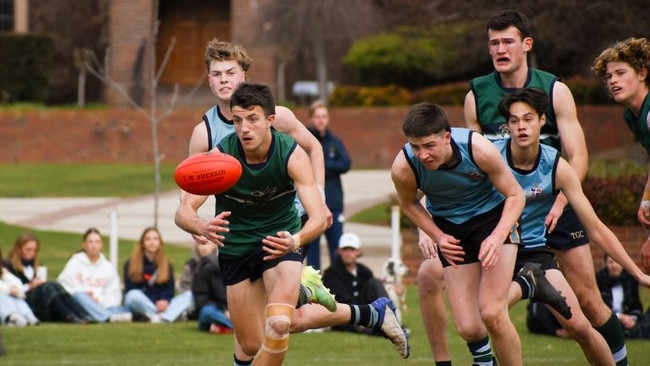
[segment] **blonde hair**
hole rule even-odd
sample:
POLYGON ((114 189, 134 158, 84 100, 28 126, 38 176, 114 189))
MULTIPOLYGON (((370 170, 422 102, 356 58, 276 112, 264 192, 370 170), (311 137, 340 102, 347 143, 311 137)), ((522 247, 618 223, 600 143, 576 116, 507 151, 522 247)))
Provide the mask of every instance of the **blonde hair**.
POLYGON ((315 112, 318 108, 323 108, 327 109, 327 105, 324 101, 320 100, 316 100, 309 106, 308 111, 308 116, 309 118, 313 117, 313 116, 315 112))
POLYGON ((40 261, 38 257, 38 253, 40 249, 40 243, 37 237, 32 233, 28 232, 24 232, 17 237, 7 259, 12 265, 15 271, 20 273, 24 273, 24 267, 22 263, 22 254, 21 250, 26 244, 32 241, 36 243, 37 247, 35 256, 33 262, 33 267, 36 268, 40 265, 40 261))
POLYGON ((139 240, 135 245, 129 260, 128 276, 133 282, 137 283, 141 282, 143 278, 144 244, 144 240, 147 234, 152 231, 156 232, 160 241, 160 247, 154 256, 154 262, 157 268, 157 273, 155 283, 158 284, 162 284, 168 282, 170 278, 169 267, 169 261, 165 253, 163 240, 158 229, 154 227, 147 227, 143 232, 139 240))
POLYGON ((228 42, 218 40, 217 38, 214 38, 208 42, 205 53, 205 61, 208 72, 212 61, 225 61, 234 60, 242 67, 243 71, 247 71, 254 60, 249 56, 244 48, 239 45, 234 45, 228 42))
MULTIPOLYGON (((606 68, 608 63, 613 62, 624 62, 628 64, 639 74, 643 69, 650 73, 650 42, 645 38, 629 38, 625 40, 617 42, 603 51, 594 61, 591 69, 595 76, 602 78, 606 78, 606 68)), ((645 81, 646 85, 650 86, 650 78, 646 77, 645 81)))

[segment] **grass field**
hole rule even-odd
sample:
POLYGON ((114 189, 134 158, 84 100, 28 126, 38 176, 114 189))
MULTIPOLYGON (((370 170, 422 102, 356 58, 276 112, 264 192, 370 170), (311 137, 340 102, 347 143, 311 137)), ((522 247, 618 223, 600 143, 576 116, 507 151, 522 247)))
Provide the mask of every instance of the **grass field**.
MULTIPOLYGON (((196 323, 191 321, 172 324, 150 324, 146 323, 81 325, 49 323, 29 328, 1 328, 9 354, 0 359, 0 365, 191 365, 205 364, 231 365, 232 343, 229 335, 210 335, 196 330, 196 323)), ((433 363, 420 317, 416 288, 411 285, 407 291, 407 310, 405 314, 405 323, 411 330, 412 356, 407 360, 400 359, 389 342, 381 338, 335 332, 300 334, 293 335, 286 365, 429 365, 433 363)), ((585 364, 582 354, 576 343, 570 340, 529 334, 525 327, 525 303, 520 303, 511 310, 510 314, 521 336, 525 365, 574 365, 585 364)), ((35 231, 43 243, 41 256, 46 260, 51 278, 56 278, 70 254, 79 248, 80 238, 77 234, 35 231)), ((465 345, 449 323, 447 331, 451 353, 457 366, 472 364, 465 345)), ((640 366, 646 359, 648 341, 627 341, 627 347, 631 363, 640 366)), ((0 223, 0 246, 4 254, 8 251, 14 238, 25 229, 0 223)), ((167 245, 166 250, 178 274, 189 254, 188 249, 167 245)), ((642 290, 644 304, 650 303, 650 291, 642 290)), ((124 262, 129 253, 121 250, 120 263, 124 262)), ((120 244, 129 247, 134 244, 123 240, 120 244)))
MULTIPOLYGON (((2 179, 0 186, 0 197, 121 197, 154 194, 154 168, 153 163, 129 164, 43 164, 0 164, 0 175, 2 179)), ((173 176, 175 164, 161 164, 161 190, 164 191, 176 188, 173 176)))
MULTIPOLYGON (((173 324, 150 324, 144 323, 79 325, 51 323, 29 328, 13 328, 1 327, 8 355, 0 359, 0 365, 201 365, 232 365, 232 344, 231 335, 211 335, 197 331, 195 322, 181 322, 173 324)), ((0 164, 0 171, 3 182, 0 186, 0 196, 13 197, 99 196, 124 196, 151 193, 153 185, 153 168, 148 165, 104 165, 80 164, 64 165, 34 164, 24 165, 0 164)), ((362 365, 433 365, 432 359, 420 317, 416 289, 411 285, 407 291, 407 309, 404 322, 411 330, 411 357, 407 360, 400 359, 390 343, 382 338, 334 332, 299 334, 293 335, 285 365, 362 365)), ((576 365, 587 364, 580 350, 574 341, 551 337, 532 335, 525 329, 525 303, 520 303, 512 309, 510 314, 521 337, 525 365, 576 365)), ((70 254, 79 249, 81 239, 79 234, 35 231, 42 243, 41 256, 49 268, 49 278, 56 278, 70 254)), ((447 332, 454 365, 472 364, 465 345, 449 323, 447 332)), ((648 341, 627 341, 627 348, 631 365, 646 365, 648 341)), ((7 253, 17 235, 25 229, 0 223, 0 248, 3 254, 7 253)), ((168 245, 166 250, 178 275, 189 254, 189 249, 168 245)), ((172 166, 164 166, 163 187, 173 188, 172 166)), ((352 218, 358 221, 381 221, 382 212, 372 212, 368 217, 352 218)), ((647 306, 650 302, 650 292, 645 288, 642 292, 643 303, 647 306)), ((130 250, 122 250, 120 254, 120 263, 125 262, 130 250)), ((134 242, 121 240, 120 247, 131 248, 134 242)))
MULTIPOLYGON (((197 331, 195 321, 170 324, 157 324, 137 323, 78 325, 51 323, 29 328, 2 328, 8 355, 0 359, 1 365, 114 365, 127 366, 156 365, 232 365, 232 343, 230 335, 213 335, 197 331)), ((297 334, 291 336, 290 348, 285 364, 289 366, 318 365, 326 366, 417 365, 433 365, 432 359, 420 320, 415 288, 409 287, 407 291, 408 310, 405 315, 406 325, 412 330, 410 359, 402 360, 388 341, 382 338, 336 332, 297 334)), ((576 343, 570 340, 529 334, 525 329, 525 307, 522 302, 510 312, 521 337, 525 365, 580 365, 586 363, 576 343)), ((450 326, 447 333, 455 365, 470 365, 471 361, 464 343, 450 326)), ((641 365, 647 360, 647 341, 627 341, 630 364, 641 365)))

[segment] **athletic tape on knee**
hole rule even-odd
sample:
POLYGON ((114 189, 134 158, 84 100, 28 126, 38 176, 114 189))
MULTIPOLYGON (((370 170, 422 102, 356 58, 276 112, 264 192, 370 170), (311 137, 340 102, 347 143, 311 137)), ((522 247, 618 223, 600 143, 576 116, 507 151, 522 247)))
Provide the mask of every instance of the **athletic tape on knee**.
POLYGON ((294 307, 290 305, 281 303, 273 303, 266 306, 266 313, 264 339, 262 347, 264 350, 270 353, 280 353, 284 352, 288 349, 289 337, 289 329, 291 321, 291 317, 294 311, 294 307), (286 332, 280 334, 273 326, 278 323, 286 323, 286 332))

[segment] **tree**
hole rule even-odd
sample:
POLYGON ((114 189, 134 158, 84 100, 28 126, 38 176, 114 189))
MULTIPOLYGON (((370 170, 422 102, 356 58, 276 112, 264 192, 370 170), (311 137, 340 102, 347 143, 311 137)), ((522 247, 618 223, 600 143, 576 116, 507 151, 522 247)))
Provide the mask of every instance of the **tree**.
POLYGON ((647 1, 615 0, 555 0, 535 1, 503 0, 483 1, 477 0, 450 2, 444 9, 450 19, 461 18, 465 20, 482 22, 481 32, 475 35, 470 35, 464 47, 481 48, 486 56, 485 44, 486 40, 485 23, 493 13, 502 9, 515 9, 524 13, 530 20, 535 43, 531 56, 531 64, 542 69, 550 71, 562 77, 578 75, 590 76, 590 67, 593 60, 603 49, 615 41, 634 36, 647 36, 647 1))
MULTIPOLYGON (((321 0, 317 1, 303 0, 294 1, 279 0, 267 2, 261 13, 263 18, 259 29, 261 42, 274 45, 279 49, 288 49, 295 50, 297 58, 307 52, 311 53, 315 67, 315 75, 319 85, 319 97, 326 102, 328 95, 327 91, 328 71, 331 66, 327 60, 339 60, 345 52, 352 41, 361 36, 368 34, 381 27, 375 2, 371 0, 321 0)), ((280 58, 285 63, 287 58, 280 58)))
MULTIPOLYGON (((79 69, 75 68, 74 57, 76 50, 89 49, 101 59, 108 44, 108 8, 109 0, 29 0, 29 21, 31 33, 44 34, 51 38, 54 44, 55 70, 51 75, 50 88, 48 103, 58 104, 63 103, 73 103, 77 98, 77 81, 79 69)), ((100 100, 101 92, 101 82, 89 78, 85 87, 87 94, 84 99, 96 101, 100 100)))
MULTIPOLYGON (((161 173, 160 165, 163 155, 159 150, 158 129, 160 122, 170 114, 175 109, 179 102, 179 84, 174 85, 173 93, 168 105, 162 111, 158 104, 157 89, 160 78, 174 49, 175 41, 173 37, 157 70, 156 67, 156 40, 159 26, 158 15, 158 0, 155 0, 152 5, 154 10, 152 27, 149 36, 143 43, 143 51, 148 50, 149 59, 145 62, 149 63, 149 86, 148 90, 149 94, 149 106, 148 110, 141 106, 138 101, 139 97, 136 93, 129 93, 106 72, 106 70, 94 55, 90 57, 90 61, 85 63, 87 71, 120 94, 132 108, 146 117, 150 124, 151 129, 152 151, 154 162, 154 227, 158 226, 161 173)), ((204 80, 202 76, 185 98, 189 98, 198 88, 204 80)))

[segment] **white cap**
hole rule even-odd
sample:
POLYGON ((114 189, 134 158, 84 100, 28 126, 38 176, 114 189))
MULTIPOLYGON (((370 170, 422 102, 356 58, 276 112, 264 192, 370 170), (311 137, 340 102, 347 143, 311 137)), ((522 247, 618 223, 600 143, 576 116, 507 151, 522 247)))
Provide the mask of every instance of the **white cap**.
POLYGON ((358 235, 351 233, 345 233, 340 237, 339 242, 339 249, 346 248, 360 249, 360 239, 358 235))

